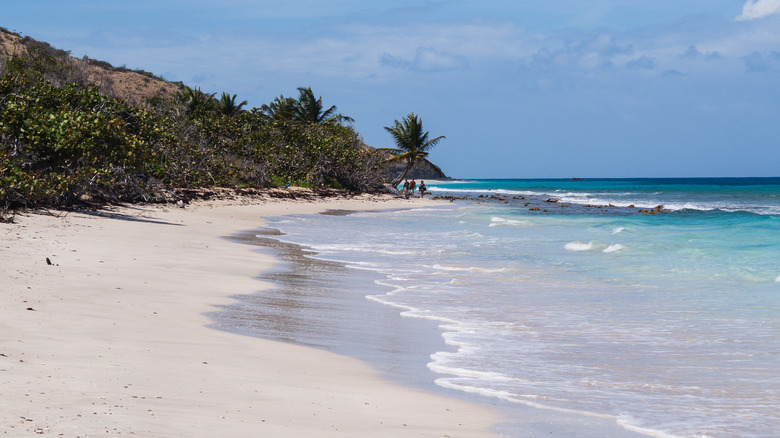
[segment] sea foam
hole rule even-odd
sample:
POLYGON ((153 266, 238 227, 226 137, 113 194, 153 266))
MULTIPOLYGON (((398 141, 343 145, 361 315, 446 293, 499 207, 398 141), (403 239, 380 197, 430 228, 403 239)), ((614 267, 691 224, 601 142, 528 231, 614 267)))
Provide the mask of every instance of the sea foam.
POLYGON ((472 272, 493 273, 504 272, 507 268, 485 268, 473 266, 453 266, 437 264, 429 267, 434 269, 443 271, 466 272, 472 272))
POLYGON ((594 243, 593 241, 587 243, 579 241, 576 241, 567 243, 564 247, 566 250, 573 251, 588 251, 593 249, 594 243))
POLYGON ((619 244, 614 244, 610 245, 605 249, 602 251, 605 253, 610 253, 617 252, 625 248, 624 247, 624 246, 618 243, 619 244))
POLYGON ((532 225, 531 221, 525 220, 510 220, 499 217, 492 217, 490 227, 501 226, 515 226, 524 227, 532 225))

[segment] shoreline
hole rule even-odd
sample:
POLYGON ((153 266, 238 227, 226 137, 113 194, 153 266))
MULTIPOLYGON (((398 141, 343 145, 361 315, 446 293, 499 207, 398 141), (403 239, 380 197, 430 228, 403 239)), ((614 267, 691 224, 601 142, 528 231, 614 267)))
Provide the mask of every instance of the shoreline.
MULTIPOLYGON (((258 277, 275 285, 270 289, 236 297, 237 303, 212 314, 215 328, 233 333, 308 346, 356 358, 369 364, 385 378, 405 386, 489 407, 504 417, 490 429, 505 438, 560 436, 631 438, 654 436, 653 432, 624 425, 618 417, 581 411, 554 408, 535 403, 516 403, 478 393, 452 389, 434 382, 441 376, 427 366, 431 353, 452 350, 443 337, 445 331, 438 322, 425 319, 403 317, 399 308, 368 299, 365 295, 384 294, 388 287, 381 284, 382 276, 371 270, 349 268, 347 263, 319 257, 315 250, 282 239, 284 233, 272 226, 230 237, 245 244, 254 245, 257 250, 284 261, 270 271, 265 271, 258 277), (273 310, 289 306, 290 301, 295 301, 296 312, 273 310), (259 319, 267 322, 264 327, 253 325, 252 321, 259 319), (301 284, 301 272, 305 272, 305 284, 301 284), (388 349, 394 352, 392 357, 386 353, 388 349)), ((340 216, 351 213, 344 210, 320 212, 340 216)), ((451 201, 439 199, 437 206, 447 206, 451 201)))
MULTIPOLYGON (((386 292, 386 287, 378 283, 383 277, 372 270, 354 269, 341 262, 319 258, 318 253, 304 246, 279 240, 284 234, 273 228, 264 228, 258 231, 244 233, 230 238, 278 260, 273 268, 262 272, 256 278, 273 286, 245 295, 234 295, 235 301, 209 313, 213 328, 241 335, 311 347, 358 359, 369 364, 387 380, 423 390, 441 392, 443 388, 433 384, 438 375, 427 367, 432 352, 456 349, 445 344, 439 321, 403 317, 399 309, 370 300, 366 296, 386 292)), ((464 392, 453 390, 444 391, 463 399, 464 392)))
POLYGON ((376 197, 308 201, 288 200, 265 202, 254 199, 199 201, 186 207, 132 205, 97 211, 72 212, 60 217, 28 213, 16 216, 16 224, 0 224, 0 271, 5 279, 0 305, 4 314, 0 352, 0 427, 6 434, 56 434, 63 436, 130 434, 155 437, 194 436, 444 436, 491 436, 490 428, 502 421, 500 413, 489 407, 392 384, 379 377, 379 373, 361 361, 320 350, 232 334, 209 328, 208 312, 233 301, 232 296, 269 287, 253 277, 276 263, 272 258, 222 237, 263 226, 262 217, 292 214, 311 214, 330 209, 395 209, 437 204, 429 200, 376 197))

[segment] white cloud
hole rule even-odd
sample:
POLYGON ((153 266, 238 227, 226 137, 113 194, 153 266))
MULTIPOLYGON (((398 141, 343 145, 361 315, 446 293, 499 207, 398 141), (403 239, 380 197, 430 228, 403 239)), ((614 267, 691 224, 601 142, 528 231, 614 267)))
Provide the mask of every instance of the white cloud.
POLYGON ((743 7, 742 14, 736 19, 739 21, 743 21, 761 18, 780 13, 780 0, 747 0, 743 7))
POLYGON ((76 48, 76 56, 84 54, 121 65, 164 73, 168 79, 181 80, 211 90, 248 88, 260 78, 283 78, 285 86, 315 83, 315 77, 348 82, 366 80, 373 84, 396 83, 408 78, 433 77, 432 73, 447 73, 446 78, 522 74, 531 83, 538 78, 553 78, 559 83, 595 80, 609 82, 615 73, 621 78, 658 77, 669 71, 681 72, 700 79, 722 77, 734 73, 766 71, 768 61, 773 72, 780 66, 780 60, 772 57, 780 42, 780 34, 774 19, 745 22, 721 21, 687 21, 631 31, 591 30, 564 30, 532 33, 515 23, 497 20, 475 19, 466 21, 414 22, 380 24, 346 20, 338 26, 316 26, 304 32, 281 32, 262 28, 210 29, 202 33, 142 28, 119 28, 70 40, 63 48, 76 48), (755 52, 763 57, 764 63, 756 56, 745 56, 755 52), (199 72, 203 77, 192 79, 192 72, 199 72))

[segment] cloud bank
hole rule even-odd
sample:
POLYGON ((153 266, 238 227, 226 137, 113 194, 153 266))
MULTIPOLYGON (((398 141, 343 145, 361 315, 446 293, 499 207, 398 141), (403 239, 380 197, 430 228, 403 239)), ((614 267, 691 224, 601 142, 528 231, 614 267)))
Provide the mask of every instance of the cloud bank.
POLYGON ((748 0, 743 7, 742 14, 736 19, 739 21, 744 21, 756 19, 780 13, 780 0, 748 0))

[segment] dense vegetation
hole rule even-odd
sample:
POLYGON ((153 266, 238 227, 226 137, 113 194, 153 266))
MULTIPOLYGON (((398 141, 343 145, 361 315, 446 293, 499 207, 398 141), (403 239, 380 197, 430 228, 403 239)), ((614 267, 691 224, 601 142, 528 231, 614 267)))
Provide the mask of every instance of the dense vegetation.
POLYGON ((382 186, 384 157, 361 143, 358 134, 347 124, 351 119, 335 112, 335 107, 325 108, 310 88, 299 88, 299 99, 281 97, 267 105, 247 111, 235 95, 224 93, 220 97, 181 85, 181 92, 134 105, 89 83, 66 52, 58 51, 43 43, 27 40, 25 53, 0 61, 0 210, 20 207, 67 206, 82 202, 159 201, 176 199, 176 189, 206 187, 265 187, 291 184, 317 188, 326 187, 369 192, 382 186))

